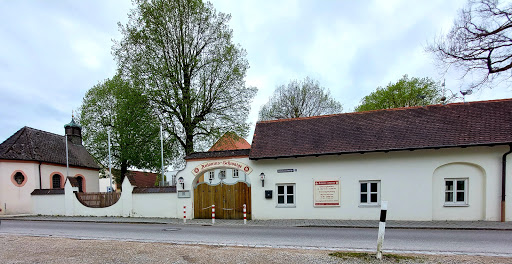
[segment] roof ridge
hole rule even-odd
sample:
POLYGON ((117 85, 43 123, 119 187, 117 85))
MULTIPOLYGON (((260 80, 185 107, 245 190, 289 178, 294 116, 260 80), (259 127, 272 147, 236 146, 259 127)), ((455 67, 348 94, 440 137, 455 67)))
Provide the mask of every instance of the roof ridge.
POLYGON ((325 118, 337 116, 348 115, 355 115, 371 113, 387 111, 399 111, 424 108, 440 107, 455 106, 475 104, 488 103, 493 103, 503 101, 512 101, 512 98, 503 98, 505 99, 486 100, 480 101, 462 102, 458 102, 446 104, 436 104, 421 106, 415 106, 392 108, 380 109, 357 112, 340 113, 336 114, 322 115, 306 117, 291 118, 270 120, 261 121, 257 121, 257 123, 269 123, 282 122, 297 121, 313 119, 325 118))

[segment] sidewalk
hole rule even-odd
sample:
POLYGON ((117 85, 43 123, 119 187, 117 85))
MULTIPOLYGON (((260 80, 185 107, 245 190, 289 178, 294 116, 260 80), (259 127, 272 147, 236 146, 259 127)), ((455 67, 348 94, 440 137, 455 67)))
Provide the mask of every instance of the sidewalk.
MULTIPOLYGON (((391 221, 386 221, 386 228, 405 229, 439 229, 462 230, 512 230, 512 222, 478 221, 391 221)), ((119 223, 144 224, 161 224, 184 225, 183 219, 169 218, 149 218, 127 217, 87 217, 47 216, 25 215, 18 215, 14 216, 1 216, 0 220, 46 221, 73 222, 119 223)), ((292 227, 322 227, 345 228, 378 228, 379 224, 378 220, 333 220, 311 219, 305 219, 303 220, 248 220, 246 226, 292 227)), ((233 220, 215 219, 215 225, 222 226, 243 226, 243 220, 233 220)), ((186 225, 212 225, 211 219, 187 219, 186 225)))

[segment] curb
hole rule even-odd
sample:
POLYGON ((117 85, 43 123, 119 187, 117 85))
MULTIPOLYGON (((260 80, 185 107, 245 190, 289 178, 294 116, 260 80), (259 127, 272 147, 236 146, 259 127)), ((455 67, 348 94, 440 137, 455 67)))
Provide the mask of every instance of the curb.
MULTIPOLYGON (((187 226, 185 225, 194 226, 224 226, 222 227, 231 226, 262 227, 290 227, 313 228, 366 228, 377 229, 379 226, 369 226, 347 225, 294 225, 279 225, 251 224, 249 221, 247 225, 241 224, 226 224, 218 223, 214 225, 206 223, 201 223, 187 222, 186 224, 182 223, 176 223, 160 221, 127 221, 105 220, 96 220, 64 219, 25 219, 22 217, 0 217, 0 225, 2 220, 7 221, 27 221, 50 222, 63 222, 86 223, 99 223, 122 224, 151 224, 172 225, 187 226)), ((474 230, 497 231, 512 231, 512 227, 497 228, 495 227, 464 227, 442 226, 387 226, 386 229, 405 229, 403 230, 412 229, 437 230, 474 230)))

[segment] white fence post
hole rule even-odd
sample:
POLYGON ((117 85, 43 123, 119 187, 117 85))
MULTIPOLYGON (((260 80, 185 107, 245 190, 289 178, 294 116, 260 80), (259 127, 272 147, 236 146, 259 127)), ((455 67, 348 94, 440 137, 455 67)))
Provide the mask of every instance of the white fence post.
POLYGON ((215 206, 213 203, 212 208, 212 224, 215 224, 215 206))
POLYGON ((243 214, 244 224, 248 223, 247 222, 246 209, 246 204, 244 204, 243 207, 243 214))
POLYGON ((382 259, 382 248, 384 239, 386 222, 387 207, 388 203, 387 201, 382 201, 381 204, 381 209, 379 227, 378 234, 377 253, 377 259, 382 259))

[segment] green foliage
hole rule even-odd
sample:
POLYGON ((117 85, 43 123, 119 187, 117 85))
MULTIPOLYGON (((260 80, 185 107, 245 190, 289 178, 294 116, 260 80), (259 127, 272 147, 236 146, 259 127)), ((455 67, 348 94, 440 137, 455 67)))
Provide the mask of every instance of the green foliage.
POLYGON ((278 86, 270 100, 260 109, 259 116, 259 120, 267 120, 291 118, 305 117, 341 113, 343 109, 341 104, 331 97, 330 92, 319 85, 319 82, 311 79, 308 77, 301 81, 293 80, 287 85, 278 86))
POLYGON ((183 155, 208 147, 226 131, 234 131, 243 136, 247 136, 249 125, 246 121, 250 108, 250 103, 258 90, 245 86, 244 77, 249 66, 246 57, 246 52, 238 45, 232 44, 232 32, 228 25, 231 16, 216 11, 210 3, 204 3, 199 0, 134 0, 136 6, 129 15, 129 22, 125 25, 118 24, 124 38, 113 45, 113 52, 120 68, 134 83, 143 88, 157 111, 167 133, 174 138, 180 153, 174 161, 179 163, 183 155))
MULTIPOLYGON (((443 97, 440 84, 435 82, 430 78, 409 78, 406 74, 402 78, 395 83, 390 83, 386 88, 379 87, 373 92, 363 98, 360 105, 355 108, 356 112, 372 110, 417 106, 442 103, 441 98, 443 97)), ((448 102, 454 98, 451 98, 445 102, 448 102)))
MULTIPOLYGON (((141 169, 160 170, 161 166, 159 123, 157 117, 151 110, 150 102, 140 89, 131 85, 117 75, 96 85, 87 92, 83 100, 80 113, 80 121, 83 128, 83 135, 84 145, 93 156, 106 167, 108 167, 108 130, 111 134, 111 152, 113 168, 120 168, 122 173, 116 175, 116 182, 120 183, 120 177, 131 166, 141 169)), ((164 144, 165 157, 170 157, 172 153, 169 144, 164 144)))
MULTIPOLYGON (((335 257, 343 259, 341 260, 346 260, 357 259, 362 260, 366 262, 372 262, 377 260, 375 253, 359 252, 333 252, 328 255, 335 257)), ((402 261, 406 261, 408 262, 413 260, 416 261, 422 261, 422 258, 413 256, 393 254, 382 254, 382 261, 389 263, 390 262, 399 263, 402 261)))

